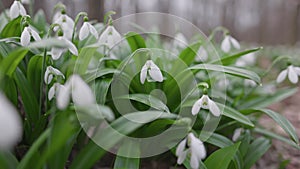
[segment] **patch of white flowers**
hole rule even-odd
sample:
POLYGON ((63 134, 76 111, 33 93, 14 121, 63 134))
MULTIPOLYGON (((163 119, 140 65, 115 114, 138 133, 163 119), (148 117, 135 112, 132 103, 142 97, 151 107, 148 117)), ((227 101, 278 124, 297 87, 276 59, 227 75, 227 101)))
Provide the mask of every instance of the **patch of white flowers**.
POLYGON ((289 81, 294 84, 296 84, 298 81, 298 76, 300 76, 300 67, 296 67, 296 66, 291 65, 286 68, 286 69, 281 71, 276 80, 277 83, 281 83, 282 82, 288 77, 289 81))
POLYGON ((233 46, 236 49, 240 49, 240 45, 238 41, 236 39, 229 35, 226 35, 223 40, 221 44, 221 47, 222 51, 225 51, 223 52, 228 53, 232 48, 233 46))
POLYGON ((142 68, 140 74, 140 81, 143 85, 144 84, 146 79, 149 81, 151 81, 147 79, 148 75, 149 73, 149 75, 153 81, 160 82, 164 81, 163 80, 163 76, 160 69, 159 68, 152 60, 147 60, 143 67, 142 68))
POLYGON ((200 161, 206 157, 206 150, 203 143, 200 139, 196 138, 193 133, 189 133, 187 137, 178 144, 176 151, 176 156, 178 157, 177 162, 178 164, 182 164, 187 157, 189 156, 190 158, 190 166, 194 169, 198 169, 200 161))
POLYGON ((9 11, 10 15, 10 18, 13 19, 14 19, 21 15, 21 16, 25 16, 26 15, 26 11, 23 5, 20 0, 15 0, 11 6, 9 11))

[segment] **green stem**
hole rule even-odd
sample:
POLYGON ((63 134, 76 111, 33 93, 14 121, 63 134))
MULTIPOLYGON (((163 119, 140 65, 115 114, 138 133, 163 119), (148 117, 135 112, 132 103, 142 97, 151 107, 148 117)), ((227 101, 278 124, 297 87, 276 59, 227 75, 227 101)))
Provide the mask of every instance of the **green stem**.
POLYGON ((87 13, 85 12, 80 12, 76 17, 74 23, 74 25, 72 35, 72 42, 74 43, 75 32, 76 30, 76 26, 78 23, 81 16, 87 16, 87 13))
POLYGON ((221 31, 223 31, 224 35, 228 34, 229 32, 230 31, 226 28, 222 26, 218 26, 220 27, 216 27, 212 32, 208 38, 208 40, 209 42, 213 40, 216 33, 216 32, 221 31))

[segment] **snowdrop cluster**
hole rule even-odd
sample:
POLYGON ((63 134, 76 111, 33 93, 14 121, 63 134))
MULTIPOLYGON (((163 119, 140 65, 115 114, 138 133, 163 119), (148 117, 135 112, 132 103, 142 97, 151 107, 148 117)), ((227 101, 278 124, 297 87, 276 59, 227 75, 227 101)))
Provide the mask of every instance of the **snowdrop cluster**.
POLYGON ((35 41, 40 41, 41 39, 41 38, 37 32, 38 31, 33 30, 35 29, 30 26, 26 26, 22 32, 20 42, 22 46, 27 46, 31 43, 30 42, 32 36, 35 41))
POLYGON ((200 139, 196 138, 194 134, 193 133, 189 133, 187 137, 179 143, 179 144, 176 150, 176 156, 178 157, 177 162, 178 164, 182 164, 187 157, 188 156, 190 156, 190 166, 194 169, 198 169, 199 167, 199 162, 206 157, 206 150, 203 143, 200 139))
POLYGON ((100 36, 98 42, 101 44, 103 44, 107 46, 111 49, 111 48, 122 40, 122 38, 119 32, 111 25, 109 25, 103 32, 100 36))
POLYGON ((289 80, 289 81, 294 84, 296 84, 298 81, 298 76, 300 76, 300 67, 296 67, 296 66, 291 65, 289 66, 285 69, 286 70, 281 71, 276 80, 277 83, 279 83, 283 82, 286 78, 287 76, 289 80))
POLYGON ((211 100, 208 96, 204 94, 202 97, 195 102, 192 108, 192 114, 194 115, 198 114, 201 108, 206 109, 208 109, 213 115, 217 117, 221 115, 221 114, 220 110, 215 102, 211 100))
POLYGON ((159 68, 152 60, 147 60, 143 67, 142 68, 140 74, 140 81, 143 85, 144 84, 146 79, 149 81, 147 78, 148 76, 149 73, 149 75, 153 81, 160 82, 164 81, 163 80, 163 76, 160 69, 159 68))
POLYGON ((5 95, 0 92, 0 149, 2 149, 6 150, 12 148, 17 142, 21 137, 22 133, 22 127, 21 120, 16 109, 15 108, 8 100, 5 96, 5 95))
POLYGON ((226 35, 223 40, 221 44, 221 48, 223 52, 224 51, 226 53, 228 53, 231 49, 233 47, 236 49, 240 49, 240 45, 238 41, 236 39, 229 35, 226 35))
POLYGON ((89 106, 96 103, 96 101, 92 91, 89 86, 85 83, 79 75, 73 74, 64 85, 54 85, 54 89, 50 92, 51 96, 54 95, 56 89, 56 99, 57 107, 62 110, 64 110, 69 104, 71 98, 76 106, 89 106))
POLYGON ((21 15, 21 16, 25 16, 27 14, 25 9, 23 5, 20 0, 15 0, 11 6, 9 12, 11 20, 12 19, 14 19, 21 15))

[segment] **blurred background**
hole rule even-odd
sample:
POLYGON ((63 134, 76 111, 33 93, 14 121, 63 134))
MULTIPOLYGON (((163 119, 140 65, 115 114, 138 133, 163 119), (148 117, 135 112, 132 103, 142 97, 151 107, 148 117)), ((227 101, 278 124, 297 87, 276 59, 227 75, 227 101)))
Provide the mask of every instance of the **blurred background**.
MULTIPOLYGON (((74 17, 78 12, 83 11, 87 12, 91 19, 103 20, 104 13, 112 9, 117 12, 113 19, 130 14, 142 12, 156 12, 169 13, 186 19, 194 24, 207 34, 214 28, 218 26, 224 26, 229 29, 234 36, 238 39, 245 42, 254 42, 266 45, 280 45, 278 44, 295 45, 300 39, 300 0, 59 0, 35 0, 34 12, 41 8, 44 10, 49 19, 52 15, 52 10, 54 5, 59 2, 64 3, 68 8, 67 13, 74 17)), ((8 7, 12 4, 13 0, 1 0, 1 11, 8 7)))

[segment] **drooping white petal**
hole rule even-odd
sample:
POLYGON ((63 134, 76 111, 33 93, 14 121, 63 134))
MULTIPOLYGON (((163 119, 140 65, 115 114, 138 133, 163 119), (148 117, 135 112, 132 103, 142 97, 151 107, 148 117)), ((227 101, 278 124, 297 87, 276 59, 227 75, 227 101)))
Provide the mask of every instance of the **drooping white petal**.
POLYGON ((192 157, 193 155, 197 157, 200 160, 205 158, 206 156, 206 150, 202 141, 198 138, 197 139, 193 133, 191 133, 187 136, 189 137, 191 141, 190 144, 191 149, 191 153, 192 157))
POLYGON ((199 164, 200 160, 198 159, 196 155, 191 155, 190 161, 190 165, 192 169, 198 169, 199 168, 199 164))
POLYGON ((215 102, 210 99, 208 101, 209 109, 212 114, 217 117, 220 116, 221 113, 219 108, 218 107, 215 102))
POLYGON ((21 0, 22 4, 30 4, 30 0, 22 0, 22 2, 21 0))
POLYGON ((181 155, 180 153, 177 160, 177 164, 179 164, 179 165, 183 163, 186 158, 187 154, 189 151, 187 150, 182 152, 181 151, 181 155))
POLYGON ((257 86, 257 85, 255 81, 249 79, 245 79, 244 81, 244 85, 247 87, 253 87, 257 86))
POLYGON ((228 53, 230 51, 231 47, 230 40, 229 36, 225 36, 225 37, 221 44, 221 49, 226 53, 228 53))
POLYGON ((148 68, 146 64, 142 67, 140 74, 140 80, 141 84, 144 84, 145 81, 147 76, 148 68))
POLYGON ((82 79, 79 75, 72 75, 70 78, 70 83, 72 83, 72 99, 75 104, 75 105, 82 106, 88 106, 93 104, 96 103, 94 95, 91 89, 82 79))
POLYGON ((22 134, 22 127, 21 120, 16 109, 9 101, 5 96, 4 94, 0 93, 0 135, 1 133, 0 142, 0 149, 4 150, 8 150, 12 148, 18 141, 21 138, 22 134))
POLYGON ((203 95, 201 98, 201 100, 202 100, 200 104, 202 108, 207 109, 209 109, 209 100, 210 100, 208 96, 207 95, 203 95))
POLYGON ((54 84, 49 90, 48 95, 48 100, 52 100, 55 94, 55 89, 56 91, 55 86, 54 84))
POLYGON ((29 27, 29 30, 32 36, 35 41, 40 41, 41 39, 38 33, 33 29, 29 27))
POLYGON ((288 77, 290 81, 294 84, 296 84, 298 81, 298 76, 296 72, 294 70, 293 66, 289 66, 288 69, 288 77))
POLYGON ((19 8, 19 13, 21 16, 25 16, 26 15, 26 11, 22 3, 20 1, 18 2, 19 8))
POLYGON ((89 30, 92 35, 97 39, 98 37, 99 36, 97 31, 95 27, 89 23, 88 24, 89 26, 89 30))
POLYGON ((185 139, 181 141, 177 147, 176 152, 176 156, 180 156, 181 153, 185 150, 186 144, 187 139, 185 137, 185 139))
POLYGON ((194 59, 198 62, 202 61, 203 62, 207 60, 208 58, 208 54, 204 47, 202 46, 201 46, 198 51, 197 54, 196 58, 194 59))
POLYGON ((111 48, 119 42, 120 42, 122 38, 121 37, 120 33, 112 26, 108 26, 103 32, 100 36, 99 38, 99 42, 106 45, 110 48, 111 48))
POLYGON ((31 36, 29 30, 28 29, 30 28, 26 27, 25 27, 21 35, 21 37, 20 41, 22 46, 28 46, 30 43, 31 36))
POLYGON ((276 80, 277 83, 279 83, 283 82, 286 77, 288 72, 286 68, 285 70, 281 71, 276 80))
POLYGON ((88 22, 84 22, 82 27, 81 28, 79 32, 79 40, 83 40, 88 37, 89 33, 89 31, 88 22))
POLYGON ((71 87, 72 86, 68 83, 64 84, 66 85, 62 85, 59 87, 56 99, 56 102, 58 109, 63 110, 67 107, 70 101, 71 87))
POLYGON ((66 44, 67 44, 68 48, 69 51, 73 54, 77 56, 78 56, 78 51, 76 47, 72 42, 67 39, 64 39, 66 44))
POLYGON ((53 60, 58 60, 60 58, 62 54, 65 50, 62 48, 55 48, 54 46, 51 50, 51 55, 53 60))
POLYGON ((234 38, 231 36, 230 37, 230 41, 232 44, 234 48, 239 49, 240 49, 240 45, 238 41, 234 38))
POLYGON ((300 67, 294 67, 294 71, 296 72, 299 77, 300 75, 300 67))
POLYGON ((232 139, 235 143, 236 142, 240 136, 243 130, 242 128, 238 128, 234 130, 234 133, 232 139))
POLYGON ((163 81, 163 76, 158 66, 151 60, 149 60, 150 64, 149 74, 152 79, 156 81, 161 82, 163 81))
POLYGON ((10 9, 9 13, 10 11, 10 18, 13 19, 17 18, 18 17, 20 13, 19 9, 18 2, 15 0, 11 6, 10 9))
POLYGON ((119 32, 112 26, 112 30, 111 28, 114 43, 113 45, 114 45, 121 41, 122 39, 122 38, 119 32))
POLYGON ((192 115, 194 115, 198 114, 201 108, 202 98, 201 98, 197 100, 194 104, 192 108, 192 115))

